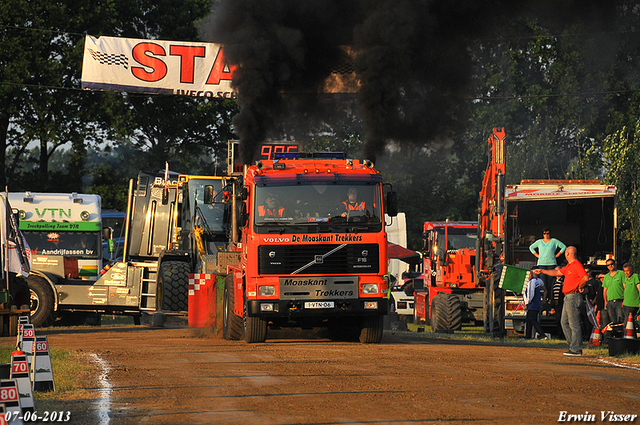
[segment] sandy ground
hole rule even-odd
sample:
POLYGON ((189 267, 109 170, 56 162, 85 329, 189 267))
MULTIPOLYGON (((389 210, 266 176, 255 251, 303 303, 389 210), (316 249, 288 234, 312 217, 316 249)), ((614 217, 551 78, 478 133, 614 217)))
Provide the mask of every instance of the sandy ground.
MULTIPOLYGON (((506 347, 495 344, 427 338, 424 334, 385 331, 382 344, 367 345, 332 341, 323 337, 321 333, 271 332, 266 343, 248 345, 242 341, 225 341, 209 332, 193 328, 124 327, 48 329, 37 333, 48 336, 50 346, 76 351, 103 371, 102 376, 84 377, 86 384, 82 399, 60 402, 58 407, 71 412, 71 423, 86 424, 420 424, 435 422, 457 424, 550 424, 573 415, 596 415, 588 422, 605 423, 601 416, 609 412, 627 415, 640 415, 640 372, 638 368, 621 367, 592 355, 575 358, 563 356, 566 346, 560 342, 553 348, 525 347, 506 347)), ((1 338, 3 344, 13 344, 12 338, 1 338)))

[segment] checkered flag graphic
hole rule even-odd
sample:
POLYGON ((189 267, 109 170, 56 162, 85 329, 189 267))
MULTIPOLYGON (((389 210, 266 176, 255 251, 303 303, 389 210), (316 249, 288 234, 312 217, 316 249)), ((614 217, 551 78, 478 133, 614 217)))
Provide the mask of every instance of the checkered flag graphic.
POLYGON ((115 65, 117 66, 122 65, 126 69, 128 69, 128 58, 123 54, 110 54, 97 51, 89 49, 91 55, 93 59, 97 61, 101 64, 110 65, 115 65))

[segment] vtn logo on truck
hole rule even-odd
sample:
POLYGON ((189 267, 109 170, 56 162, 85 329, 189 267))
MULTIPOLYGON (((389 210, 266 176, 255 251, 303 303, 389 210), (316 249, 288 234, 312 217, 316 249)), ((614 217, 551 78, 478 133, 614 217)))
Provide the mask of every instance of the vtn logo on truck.
POLYGON ((59 208, 45 208, 41 211, 39 208, 35 208, 36 215, 41 219, 44 219, 46 214, 49 213, 51 214, 51 219, 55 219, 57 213, 57 218, 60 219, 67 218, 71 218, 71 209, 66 210, 59 208))

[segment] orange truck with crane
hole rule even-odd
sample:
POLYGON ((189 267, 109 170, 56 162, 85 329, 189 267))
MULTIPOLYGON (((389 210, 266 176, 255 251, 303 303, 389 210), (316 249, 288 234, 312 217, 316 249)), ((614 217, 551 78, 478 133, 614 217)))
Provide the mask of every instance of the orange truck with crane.
POLYGON ((275 159, 261 160, 245 168, 239 193, 237 221, 241 238, 234 246, 240 257, 240 263, 230 265, 224 288, 223 305, 223 336, 231 340, 243 339, 250 343, 265 341, 269 327, 328 327, 331 337, 371 343, 380 342, 383 329, 383 316, 388 312, 387 241, 384 215, 396 216, 397 209, 395 192, 386 189, 381 176, 370 161, 345 159, 343 155, 324 152, 315 154, 295 153, 276 155, 275 159))
POLYGON ((425 287, 416 289, 414 319, 416 323, 429 321, 434 331, 458 331, 464 321, 483 322, 485 332, 498 336, 504 333, 504 291, 499 288, 504 231, 504 216, 505 160, 504 151, 506 135, 503 128, 495 128, 488 139, 489 158, 480 195, 478 222, 453 222, 425 223, 425 246, 424 259, 425 287))
MULTIPOLYGON (((522 297, 517 293, 502 289, 500 279, 504 279, 502 271, 510 267, 531 268, 535 266, 535 258, 528 246, 542 235, 543 228, 547 227, 553 230, 554 236, 566 244, 576 246, 581 262, 594 271, 603 268, 607 258, 615 257, 618 251, 616 239, 616 188, 593 180, 523 180, 519 185, 506 185, 505 145, 506 135, 503 128, 495 128, 488 139, 489 159, 481 190, 475 249, 468 245, 464 247, 452 245, 451 240, 458 232, 472 238, 473 222, 425 223, 425 276, 430 275, 425 288, 416 292, 414 320, 418 322, 430 322, 434 330, 456 330, 466 321, 483 322, 485 331, 493 335, 518 334, 523 333, 526 314, 522 297)), ((543 314, 542 326, 556 327, 555 310, 548 308, 543 314)))

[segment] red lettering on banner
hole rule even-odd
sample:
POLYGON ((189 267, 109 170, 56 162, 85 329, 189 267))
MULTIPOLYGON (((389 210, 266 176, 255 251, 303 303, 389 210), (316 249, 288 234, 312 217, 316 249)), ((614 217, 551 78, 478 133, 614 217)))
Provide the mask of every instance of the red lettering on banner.
POLYGON ((147 53, 160 56, 166 56, 166 52, 162 46, 154 43, 144 42, 136 45, 132 51, 133 59, 138 63, 153 70, 152 72, 148 72, 145 68, 139 67, 133 67, 131 68, 133 75, 141 80, 148 82, 155 82, 164 78, 167 73, 167 66, 162 60, 149 55, 147 53))
POLYGON ((224 56, 223 48, 220 48, 217 54, 208 78, 206 84, 219 84, 220 80, 232 80, 233 74, 237 68, 237 65, 228 65, 224 56), (229 70, 225 72, 225 65, 227 65, 229 70))
POLYGON ((194 65, 195 57, 205 57, 205 47, 183 46, 178 46, 170 45, 170 55, 175 56, 181 56, 180 81, 182 83, 194 83, 195 68, 194 65))

